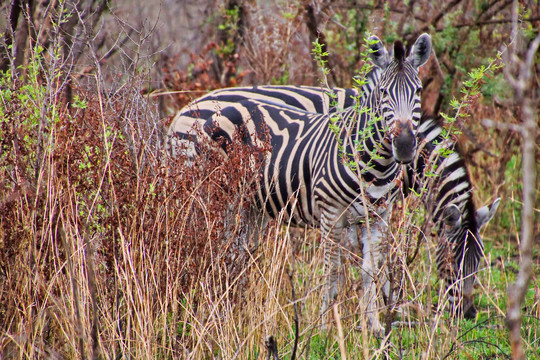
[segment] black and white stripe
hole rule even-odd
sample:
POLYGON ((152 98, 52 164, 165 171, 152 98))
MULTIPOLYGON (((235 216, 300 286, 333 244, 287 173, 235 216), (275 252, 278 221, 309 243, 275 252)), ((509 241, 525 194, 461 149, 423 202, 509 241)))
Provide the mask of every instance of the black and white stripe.
MULTIPOLYGON (((190 139, 195 132, 194 125, 202 128, 207 119, 226 108, 247 99, 256 100, 260 102, 285 106, 311 113, 328 114, 343 110, 354 105, 355 101, 360 95, 356 89, 343 89, 339 88, 327 89, 322 87, 302 86, 294 86, 262 85, 264 86, 243 87, 219 89, 197 99, 182 109, 173 119, 169 128, 166 144, 169 152, 175 155, 185 147, 190 145, 190 139)), ((360 89, 364 97, 371 92, 380 75, 380 68, 374 68, 367 76, 367 83, 360 89)), ((192 152, 187 153, 192 156, 192 152)))
MULTIPOLYGON (((472 197, 472 188, 464 161, 455 150, 455 143, 449 138, 442 135, 443 127, 433 117, 423 116, 418 131, 419 151, 413 163, 407 165, 408 182, 403 182, 407 194, 409 186, 419 193, 424 189, 424 202, 440 236, 437 255, 437 265, 441 276, 447 283, 451 307, 463 313, 467 317, 473 317, 475 312, 472 300, 473 277, 483 253, 483 247, 478 231, 493 215, 499 203, 498 198, 491 207, 485 207, 476 212, 472 197), (433 171, 434 164, 437 176, 425 176, 433 171), (455 224, 446 225, 453 219, 455 224), (468 279, 460 283, 458 279, 468 279), (463 291, 457 291, 462 287, 463 291), (460 301, 464 302, 459 306, 460 301)), ((292 86, 261 86, 239 88, 221 89, 204 96, 184 109, 176 116, 171 128, 190 128, 201 113, 208 118, 220 109, 248 99, 253 99, 263 102, 285 105, 307 112, 323 114, 338 111, 352 106, 359 95, 355 89, 345 89, 337 88, 329 90, 316 87, 292 86)), ((381 72, 376 67, 370 74, 368 84, 362 88, 364 96, 370 93, 381 72)))

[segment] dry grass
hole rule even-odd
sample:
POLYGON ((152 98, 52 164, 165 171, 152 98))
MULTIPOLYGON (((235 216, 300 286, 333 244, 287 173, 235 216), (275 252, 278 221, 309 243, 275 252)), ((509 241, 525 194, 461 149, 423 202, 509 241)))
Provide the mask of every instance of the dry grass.
MULTIPOLYGON (((425 244, 413 261, 417 237, 422 231, 413 225, 421 214, 404 211, 419 205, 417 199, 409 199, 396 211, 389 249, 393 263, 395 285, 402 291, 401 304, 405 311, 387 339, 376 339, 367 332, 365 315, 359 306, 362 295, 358 271, 361 256, 350 252, 345 263, 339 303, 343 332, 341 338, 332 321, 328 331, 321 330, 322 321, 319 312, 323 282, 321 252, 316 234, 293 232, 280 222, 273 222, 261 236, 258 248, 248 250, 235 243, 226 224, 238 224, 243 207, 228 207, 249 195, 249 185, 237 193, 232 193, 231 163, 208 162, 197 168, 154 160, 153 167, 132 167, 128 143, 113 135, 100 143, 100 136, 108 127, 108 119, 90 111, 94 104, 89 103, 85 116, 72 122, 72 129, 56 139, 56 145, 39 173, 41 192, 3 198, 3 207, 10 206, 10 217, 3 217, 2 298, 2 353, 5 358, 80 357, 88 356, 149 358, 154 357, 197 359, 206 358, 243 359, 264 356, 264 339, 271 334, 277 339, 280 357, 291 357, 296 331, 294 304, 298 307, 298 358, 340 358, 339 342, 349 358, 378 357, 442 359, 457 347, 460 353, 467 353, 471 346, 460 337, 470 323, 448 318, 444 311, 446 304, 444 290, 434 279, 434 241, 425 244), (89 138, 82 143, 80 132, 90 132, 89 138), (82 159, 93 165, 81 170, 82 159), (93 143, 92 151, 85 150, 87 143, 93 143)), ((484 265, 480 276, 479 301, 486 318, 503 315, 505 292, 496 271, 484 265)), ((249 173, 232 173, 235 178, 249 184, 249 173)), ((536 289, 531 310, 538 312, 538 293, 536 289)), ((531 338, 537 340, 539 333, 535 326, 531 338)))

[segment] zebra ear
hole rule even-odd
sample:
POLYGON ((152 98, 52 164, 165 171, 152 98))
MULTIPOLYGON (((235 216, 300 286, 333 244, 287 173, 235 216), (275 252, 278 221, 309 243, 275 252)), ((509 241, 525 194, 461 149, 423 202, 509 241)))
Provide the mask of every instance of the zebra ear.
POLYGON ((371 50, 369 56, 372 61, 374 65, 382 69, 386 67, 390 61, 389 55, 386 49, 383 44, 377 36, 373 35, 368 38, 368 45, 371 50))
POLYGON ((481 208, 476 211, 476 220, 478 228, 479 229, 486 224, 492 219, 496 212, 500 204, 501 199, 497 198, 491 205, 492 206, 487 206, 487 205, 481 208))
POLYGON ((431 42, 431 37, 427 33, 423 33, 425 34, 420 35, 416 41, 411 49, 411 52, 407 60, 416 68, 418 68, 423 65, 427 62, 431 54, 432 47, 431 42))
POLYGON ((461 223, 461 213, 458 207, 454 204, 450 204, 444 209, 443 214, 443 220, 446 226, 453 228, 454 228, 458 227, 461 223))

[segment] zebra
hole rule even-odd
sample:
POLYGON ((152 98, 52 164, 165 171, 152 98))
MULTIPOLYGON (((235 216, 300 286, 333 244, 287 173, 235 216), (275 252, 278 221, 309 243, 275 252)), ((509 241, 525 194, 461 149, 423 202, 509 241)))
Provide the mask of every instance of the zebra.
POLYGON ((500 203, 500 198, 495 199, 492 204, 476 210, 473 200, 470 177, 463 159, 456 148, 456 144, 438 121, 431 116, 423 116, 418 129, 419 142, 417 155, 412 163, 408 165, 404 185, 404 192, 411 191, 418 193, 426 192, 423 201, 432 220, 439 238, 436 253, 436 263, 440 276, 445 282, 451 311, 470 319, 476 318, 477 311, 474 305, 473 292, 475 277, 481 259, 484 255, 484 246, 479 232, 494 216, 500 203))
MULTIPOLYGON (((494 216, 501 199, 497 199, 490 205, 476 210, 472 197, 472 188, 466 166, 449 137, 442 135, 443 125, 431 116, 423 115, 418 129, 419 151, 413 163, 407 164, 406 173, 408 181, 403 182, 403 193, 419 192, 423 189, 427 190, 423 198, 438 234, 437 266, 440 275, 447 285, 451 311, 462 313, 465 318, 476 318, 476 313, 472 293, 474 282, 473 277, 477 270, 479 261, 483 254, 483 245, 478 231, 494 216), (438 169, 438 177, 426 176, 426 168, 431 165, 438 169), (459 289, 459 279, 465 279, 461 293, 459 289), (453 245, 452 255, 448 254, 448 245, 453 245), (442 179, 451 179, 450 183, 441 183, 442 179), (445 185, 438 188, 437 184, 445 185), (449 262, 449 257, 455 260, 449 262), (466 265, 462 270, 462 263, 466 265)), ((256 99, 260 101, 291 106, 307 112, 327 113, 352 106, 359 95, 358 90, 337 88, 329 90, 318 87, 265 85, 267 86, 220 89, 200 98, 179 112, 170 126, 171 137, 178 133, 186 135, 200 114, 209 117, 219 110, 238 102, 249 99, 256 99)), ((369 83, 362 88, 364 96, 371 91, 381 71, 376 68, 368 75, 369 83)), ((346 230, 351 244, 357 242, 357 229, 348 226, 346 230)))
POLYGON ((413 160, 416 152, 416 129, 421 116, 420 103, 421 82, 418 76, 418 68, 427 62, 431 52, 431 37, 425 33, 416 40, 409 57, 405 57, 405 48, 399 40, 395 42, 392 57, 376 36, 370 38, 371 59, 381 73, 370 93, 357 104, 340 112, 337 118, 326 114, 307 113, 291 107, 247 99, 218 111, 204 122, 205 133, 214 140, 221 138, 231 140, 237 124, 248 131, 243 141, 253 143, 269 134, 272 149, 266 160, 257 198, 261 207, 273 218, 281 213, 294 224, 319 226, 323 237, 327 278, 322 308, 326 309, 337 294, 337 269, 340 264, 339 243, 350 218, 357 224, 370 217, 364 224, 367 230, 363 240, 364 247, 363 278, 368 318, 373 332, 382 333, 384 329, 379 321, 375 305, 376 286, 374 280, 381 255, 378 249, 394 199, 403 176, 402 165, 413 160), (356 171, 343 164, 339 147, 339 143, 348 155, 358 150, 356 171), (336 135, 328 126, 331 121, 337 121, 342 128, 354 127, 350 135, 342 131, 336 135), (359 137, 359 132, 368 128, 372 130, 359 137), (370 111, 359 111, 367 107, 370 111))

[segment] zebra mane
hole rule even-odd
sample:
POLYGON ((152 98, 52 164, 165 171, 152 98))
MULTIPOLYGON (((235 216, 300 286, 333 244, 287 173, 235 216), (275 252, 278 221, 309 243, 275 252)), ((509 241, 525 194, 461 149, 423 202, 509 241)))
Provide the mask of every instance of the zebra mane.
POLYGON ((401 64, 405 59, 405 52, 406 54, 405 48, 403 44, 400 40, 396 40, 394 43, 394 56, 399 63, 401 64))

